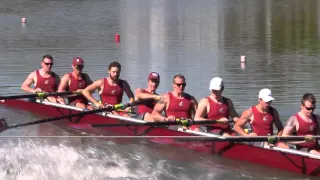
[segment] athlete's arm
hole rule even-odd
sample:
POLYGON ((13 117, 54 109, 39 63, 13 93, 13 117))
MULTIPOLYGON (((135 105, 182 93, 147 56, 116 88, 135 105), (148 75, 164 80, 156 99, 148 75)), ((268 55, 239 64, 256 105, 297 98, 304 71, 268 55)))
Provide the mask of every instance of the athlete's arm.
MULTIPOLYGON (((283 131, 282 136, 289 136, 293 134, 293 133, 297 131, 297 120, 296 116, 291 116, 287 121, 283 131)), ((307 141, 291 141, 287 143, 291 144, 297 144, 304 143, 307 141)))
POLYGON ((244 131, 243 127, 246 123, 250 121, 250 117, 252 116, 252 112, 251 108, 246 110, 242 113, 242 114, 238 121, 236 122, 234 126, 234 130, 238 133, 243 136, 248 136, 248 134, 244 131))
POLYGON ((104 81, 103 79, 100 79, 94 82, 90 85, 85 88, 82 92, 83 95, 91 102, 96 106, 99 107, 103 106, 101 104, 101 103, 97 102, 99 101, 95 99, 92 95, 93 92, 98 89, 101 89, 102 85, 103 87, 104 81))
POLYGON ((58 87, 58 92, 63 92, 67 90, 65 89, 67 89, 70 78, 70 75, 69 74, 65 74, 61 79, 60 83, 58 87))
POLYGON ((196 110, 194 119, 197 120, 206 120, 208 119, 204 118, 207 113, 207 109, 208 99, 206 98, 204 98, 200 100, 197 110, 196 110))
POLYGON ((24 91, 30 93, 36 93, 36 89, 33 89, 29 86, 31 86, 31 84, 35 83, 34 78, 35 80, 36 74, 35 70, 34 72, 31 72, 23 83, 22 82, 21 89, 24 91))
POLYGON ((292 135, 292 134, 296 129, 296 118, 295 116, 291 116, 287 121, 283 131, 282 136, 288 136, 292 135))
POLYGON ((136 100, 141 99, 153 99, 158 100, 162 97, 161 96, 156 94, 152 94, 144 93, 143 89, 141 88, 137 88, 135 91, 135 96, 136 100))
MULTIPOLYGON (((65 74, 62 78, 59 84, 57 92, 65 92, 68 86, 69 80, 70 80, 70 76, 69 74, 65 74)), ((63 98, 59 96, 58 98, 57 96, 57 101, 62 104, 65 104, 65 102, 63 98)), ((68 96, 63 96, 66 97, 70 97, 75 95, 70 95, 68 96)))
POLYGON ((151 114, 154 121, 163 121, 167 120, 167 118, 163 116, 162 117, 162 113, 165 109, 168 102, 169 96, 168 98, 168 94, 166 94, 162 96, 159 101, 158 100, 152 112, 152 114, 151 114))

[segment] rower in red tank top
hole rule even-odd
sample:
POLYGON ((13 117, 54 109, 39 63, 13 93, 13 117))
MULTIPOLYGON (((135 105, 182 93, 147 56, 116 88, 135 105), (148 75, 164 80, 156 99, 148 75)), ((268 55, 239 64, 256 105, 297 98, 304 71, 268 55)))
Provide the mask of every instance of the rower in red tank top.
POLYGON ((154 108, 151 116, 153 121, 175 121, 177 117, 178 118, 183 118, 192 119, 192 114, 194 114, 197 108, 197 103, 196 99, 192 96, 184 92, 185 87, 186 85, 185 81, 185 77, 183 75, 177 74, 179 75, 174 76, 173 83, 173 91, 171 92, 166 93, 157 103, 154 108), (165 116, 161 114, 165 112, 165 116))
MULTIPOLYGON (((82 92, 82 90, 86 88, 88 85, 92 84, 92 82, 88 74, 84 73, 82 73, 82 71, 84 67, 84 61, 81 57, 77 57, 73 59, 72 64, 72 72, 70 73, 65 74, 61 80, 61 82, 58 89, 58 92, 71 91, 75 91, 82 92)), ((79 108, 93 110, 93 107, 88 104, 88 100, 82 95, 69 95, 71 96, 66 96, 69 102, 69 105, 72 105, 79 108)), ((64 102, 64 99, 60 98, 59 97, 59 102, 64 102)))
MULTIPOLYGON (((83 95, 91 102, 97 107, 101 108, 105 107, 106 104, 110 104, 112 105, 122 103, 122 99, 123 93, 124 91, 128 97, 130 102, 134 102, 134 96, 128 83, 124 80, 119 79, 120 74, 121 70, 121 65, 117 62, 113 62, 109 65, 108 69, 109 77, 100 79, 94 82, 86 88, 83 91, 83 95), (92 96, 92 94, 95 90, 99 90, 99 94, 101 99, 102 104, 96 99, 92 96)), ((123 112, 119 112, 113 111, 114 114, 118 114, 120 115, 129 117, 130 116, 126 113, 132 108, 128 108, 123 112)))
POLYGON ((172 92, 168 92, 169 100, 170 103, 165 111, 167 116, 171 116, 182 119, 191 119, 192 113, 193 104, 192 101, 193 100, 191 96, 188 94, 186 94, 182 97, 176 97, 172 92))
POLYGON ((120 78, 115 84, 111 85, 109 83, 108 78, 104 78, 104 84, 102 92, 100 95, 100 97, 103 105, 104 104, 109 104, 113 105, 118 104, 122 102, 123 92, 123 82, 120 78))
MULTIPOLYGON (((299 125, 299 128, 296 133, 297 136, 317 135, 318 128, 318 124, 317 121, 316 116, 313 116, 311 120, 313 121, 309 122, 306 122, 298 113, 295 115, 299 125)), ((310 141, 312 142, 308 142, 302 143, 297 145, 298 149, 306 148, 311 149, 316 149, 317 147, 317 141, 310 141)))
POLYGON ((314 111, 316 106, 316 99, 314 95, 309 93, 307 93, 302 96, 301 101, 301 108, 300 112, 297 113, 289 118, 284 129, 283 136, 287 136, 294 135, 294 133, 299 136, 307 136, 309 141, 288 142, 291 144, 295 144, 299 150, 312 153, 312 154, 316 154, 320 155, 320 149, 319 145, 317 141, 312 139, 312 136, 319 135, 320 133, 319 123, 319 119, 320 119, 318 115, 313 114, 314 111))
POLYGON ((268 112, 263 112, 263 113, 258 110, 256 106, 252 106, 251 109, 252 109, 252 113, 253 121, 251 121, 251 125, 252 131, 258 135, 259 136, 264 136, 273 135, 273 124, 274 120, 273 113, 273 109, 271 106, 268 112))
MULTIPOLYGON (((283 126, 280 120, 278 112, 275 108, 271 106, 271 104, 274 99, 271 94, 272 94, 270 89, 264 88, 266 89, 261 89, 259 93, 259 103, 256 105, 251 107, 243 112, 240 118, 236 123, 234 126, 234 130, 240 135, 245 136, 257 136, 273 135, 273 130, 272 126, 274 122, 278 130, 278 135, 281 135, 283 130, 283 126), (252 132, 248 134, 244 131, 243 127, 246 123, 250 123, 252 127, 253 132, 252 132)), ((282 143, 278 143, 277 145, 278 147, 282 147, 285 145, 282 143)), ((263 146, 268 144, 266 143, 262 143, 263 146)))
MULTIPOLYGON (((145 103, 138 106, 137 107, 137 113, 140 114, 147 113, 151 113, 155 105, 156 101, 157 100, 153 99, 149 101, 148 101, 145 103)), ((144 89, 142 89, 141 92, 142 93, 149 95, 153 95, 154 94, 144 89)))
MULTIPOLYGON (((69 73, 70 81, 68 82, 70 82, 69 86, 68 91, 77 91, 82 89, 82 90, 87 87, 87 83, 85 79, 86 78, 84 74, 81 74, 77 77, 76 77, 71 73, 69 73)), ((69 104, 73 104, 80 103, 88 104, 88 102, 86 98, 82 95, 78 96, 76 96, 70 97, 68 98, 69 102, 69 104)))
MULTIPOLYGON (((229 116, 235 121, 239 120, 238 119, 238 115, 234 108, 233 104, 231 100, 222 96, 222 93, 224 89, 224 84, 222 79, 218 77, 213 77, 210 82, 209 89, 211 92, 210 96, 207 97, 200 100, 199 105, 195 114, 195 120, 199 121, 204 120, 218 120, 222 123, 213 124, 207 127, 206 125, 207 131, 218 134, 222 135, 227 136, 231 135, 233 133, 229 124, 229 116)), ((202 130, 202 126, 194 125, 190 127, 193 130, 198 131, 202 130)))
POLYGON ((50 76, 45 78, 40 75, 40 71, 38 70, 37 69, 36 74, 37 82, 35 86, 36 89, 40 89, 45 92, 51 93, 52 92, 56 92, 57 88, 57 83, 54 72, 53 73, 52 71, 50 76))
MULTIPOLYGON (((29 93, 46 92, 50 93, 51 92, 55 92, 60 82, 60 80, 59 76, 55 73, 51 71, 53 64, 53 59, 51 55, 44 55, 42 59, 41 64, 42 68, 39 70, 34 71, 30 73, 26 80, 24 81, 21 87, 22 90, 29 93), (35 87, 34 89, 30 87, 33 83, 35 87)), ((58 102, 56 97, 47 97, 46 99, 49 101, 54 102, 58 102)))
POLYGON ((135 92, 135 98, 138 100, 142 100, 146 101, 145 103, 137 106, 137 108, 138 118, 143 120, 150 121, 152 120, 151 114, 156 103, 160 98, 160 96, 156 93, 156 89, 158 88, 160 81, 160 75, 156 72, 152 72, 148 75, 148 79, 147 88, 145 89, 141 88, 137 88, 135 92))

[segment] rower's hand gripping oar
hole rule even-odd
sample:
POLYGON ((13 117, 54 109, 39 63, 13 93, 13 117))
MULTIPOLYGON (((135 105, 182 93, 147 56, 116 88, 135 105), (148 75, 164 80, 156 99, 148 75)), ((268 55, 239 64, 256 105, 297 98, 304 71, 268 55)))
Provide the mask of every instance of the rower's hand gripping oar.
POLYGON ((43 123, 56 121, 58 120, 71 118, 85 115, 89 114, 93 114, 106 111, 110 111, 114 110, 123 109, 127 107, 130 107, 138 105, 142 103, 141 101, 135 101, 135 102, 124 104, 117 104, 113 106, 111 105, 109 105, 104 108, 97 109, 88 111, 81 112, 79 113, 62 116, 49 118, 40 120, 18 124, 10 125, 8 126, 5 120, 6 119, 0 119, 0 132, 1 132, 7 129, 10 129, 18 127, 26 126, 43 123))
POLYGON ((64 92, 52 92, 50 93, 42 92, 31 94, 16 95, 10 96, 0 96, 0 100, 6 100, 15 99, 32 98, 41 98, 43 99, 50 96, 62 96, 76 94, 81 94, 80 92, 74 91, 68 91, 64 92))

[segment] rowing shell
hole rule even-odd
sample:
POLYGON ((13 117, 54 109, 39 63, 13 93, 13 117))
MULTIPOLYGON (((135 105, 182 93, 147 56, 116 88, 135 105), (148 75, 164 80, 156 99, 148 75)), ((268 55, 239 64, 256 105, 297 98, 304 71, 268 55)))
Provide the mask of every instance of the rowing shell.
MULTIPOLYGON (((159 143, 182 147, 196 151, 203 152, 233 159, 250 162, 270 167, 313 176, 320 176, 320 156, 291 149, 284 149, 276 147, 256 147, 248 144, 240 143, 235 143, 215 141, 211 142, 204 142, 186 141, 182 142, 174 138, 156 138, 148 138, 148 140, 159 143)), ((104 124, 109 123, 111 124, 127 122, 145 123, 145 121, 132 118, 127 118, 110 114, 103 115, 99 114, 89 114, 78 118, 65 119, 53 123, 63 128, 70 130, 70 128, 76 129, 85 132, 98 135, 110 135, 110 132, 123 135, 130 136, 189 136, 193 137, 197 135, 210 137, 223 138, 223 137, 207 133, 188 130, 179 131, 160 127, 141 126, 137 127, 125 127, 121 126, 117 127, 113 127, 93 128, 87 124, 104 124)), ((40 115, 51 116, 58 116, 79 113, 82 109, 71 106, 58 104, 45 101, 32 102, 21 100, 6 100, 2 105, 32 112, 40 115)))

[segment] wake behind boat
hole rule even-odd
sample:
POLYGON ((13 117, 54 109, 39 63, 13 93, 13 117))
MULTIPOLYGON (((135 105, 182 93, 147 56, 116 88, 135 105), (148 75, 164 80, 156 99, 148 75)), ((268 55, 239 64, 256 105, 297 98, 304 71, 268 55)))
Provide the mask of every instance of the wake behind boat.
MULTIPOLYGON (((70 131, 75 130, 97 135, 110 136, 110 131, 116 135, 131 136, 168 136, 165 138, 156 137, 152 138, 147 138, 151 141, 164 144, 181 147, 200 152, 203 152, 237 160, 246 161, 266 166, 298 173, 314 176, 320 176, 320 156, 291 149, 284 149, 277 147, 258 147, 243 143, 213 141, 209 142, 194 141, 184 141, 174 138, 183 136, 188 137, 202 136, 213 137, 220 139, 225 137, 203 132, 198 132, 190 130, 184 130, 184 132, 166 128, 167 127, 143 126, 124 126, 104 127, 94 128, 88 124, 118 124, 130 122, 141 123, 145 123, 145 121, 111 114, 100 115, 96 114, 87 114, 87 115, 54 121, 54 123, 60 127, 70 131)), ((83 111, 83 109, 67 105, 60 104, 39 100, 36 102, 32 102, 21 100, 15 100, 5 100, 2 105, 9 107, 25 110, 34 113, 51 117, 61 116, 65 116, 79 113, 79 111, 83 111)))

